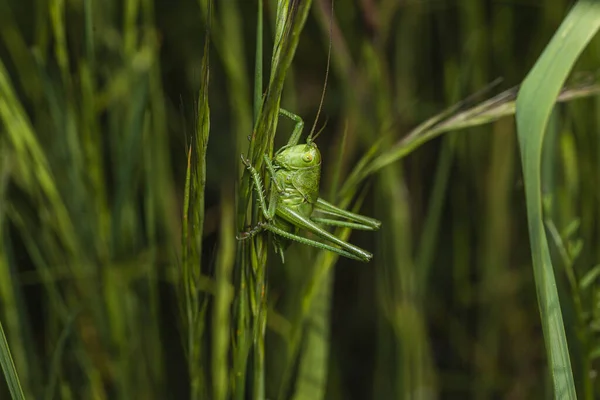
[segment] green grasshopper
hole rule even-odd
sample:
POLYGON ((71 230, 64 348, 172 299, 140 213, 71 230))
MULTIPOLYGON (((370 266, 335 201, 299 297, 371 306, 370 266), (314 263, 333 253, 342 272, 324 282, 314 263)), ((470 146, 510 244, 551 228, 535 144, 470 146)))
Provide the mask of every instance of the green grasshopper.
POLYGON ((372 258, 372 254, 340 239, 323 228, 319 224, 371 231, 379 229, 381 222, 377 220, 341 209, 319 198, 319 187, 321 171, 321 155, 312 137, 312 131, 305 144, 298 144, 304 127, 304 121, 298 116, 281 108, 279 113, 290 118, 296 123, 293 132, 287 144, 277 151, 272 160, 265 154, 264 159, 271 182, 268 206, 265 197, 264 185, 259 174, 248 159, 242 155, 242 161, 251 174, 265 220, 254 228, 238 237, 241 240, 249 238, 264 230, 272 232, 275 249, 284 263, 284 251, 293 240, 308 245, 327 250, 352 259, 367 262, 372 258), (297 235, 300 229, 313 233, 331 244, 297 235), (334 219, 313 216, 315 211, 334 219))

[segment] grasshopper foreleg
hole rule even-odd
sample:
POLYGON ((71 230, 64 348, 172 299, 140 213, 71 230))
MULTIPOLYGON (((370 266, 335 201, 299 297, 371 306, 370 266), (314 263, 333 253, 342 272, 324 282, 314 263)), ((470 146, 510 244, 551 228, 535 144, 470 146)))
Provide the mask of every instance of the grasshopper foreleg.
POLYGON ((292 134, 288 142, 286 147, 297 145, 300 139, 304 126, 304 122, 301 117, 284 109, 280 108, 279 113, 291 119, 295 124, 292 134))
MULTIPOLYGON (((253 179, 255 189, 259 199, 259 204, 263 212, 263 214, 266 220, 271 221, 275 215, 276 207, 276 201, 271 201, 268 207, 265 197, 265 193, 264 186, 260 177, 257 171, 251 164, 250 160, 242 156, 242 161, 246 167, 249 171, 253 179)), ((271 200, 273 200, 273 196, 271 196, 271 200)))
POLYGON ((276 173, 270 158, 265 153, 264 158, 264 160, 267 167, 267 169, 271 176, 272 180, 273 183, 277 190, 280 194, 284 192, 276 178, 276 173))

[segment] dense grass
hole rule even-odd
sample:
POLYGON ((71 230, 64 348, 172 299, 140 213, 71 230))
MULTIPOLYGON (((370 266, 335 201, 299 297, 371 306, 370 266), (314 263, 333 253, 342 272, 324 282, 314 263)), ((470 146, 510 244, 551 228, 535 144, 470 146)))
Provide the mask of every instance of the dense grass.
POLYGON ((599 150, 597 91, 598 39, 594 37, 600 14, 593 2, 581 1, 571 10, 569 1, 509 2, 466 0, 458 2, 336 1, 333 15, 328 0, 250 2, 138 0, 116 1, 0 0, 0 362, 6 381, 0 379, 0 398, 59 399, 312 399, 515 398, 597 398, 600 257, 599 150), (299 244, 290 245, 283 265, 266 234, 238 242, 235 235, 262 220, 249 175, 239 160, 243 153, 265 178, 263 158, 287 142, 293 124, 278 115, 280 106, 302 116, 310 132, 321 98, 330 48, 331 65, 318 144, 324 159, 320 195, 334 204, 384 221, 376 233, 334 229, 336 235, 376 254, 367 265, 299 244), (515 86, 525 81, 518 98, 515 86))

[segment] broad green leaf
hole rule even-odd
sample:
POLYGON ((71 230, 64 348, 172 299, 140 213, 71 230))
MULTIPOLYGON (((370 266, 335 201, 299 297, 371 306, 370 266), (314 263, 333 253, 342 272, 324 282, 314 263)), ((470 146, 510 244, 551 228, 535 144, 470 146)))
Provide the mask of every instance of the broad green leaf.
POLYGON ((578 57, 600 27, 600 2, 588 0, 580 0, 571 10, 525 80, 517 98, 516 109, 518 136, 520 146, 527 204, 528 223, 535 280, 546 348, 556 399, 575 399, 576 395, 567 342, 553 268, 543 223, 542 206, 541 168, 542 145, 547 125, 554 103, 567 76, 578 57))

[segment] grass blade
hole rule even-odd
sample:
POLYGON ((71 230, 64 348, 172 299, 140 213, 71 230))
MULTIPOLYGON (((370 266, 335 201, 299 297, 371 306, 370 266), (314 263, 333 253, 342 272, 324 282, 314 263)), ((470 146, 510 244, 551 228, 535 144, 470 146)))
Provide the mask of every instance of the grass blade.
POLYGON ((580 54, 595 34, 600 26, 600 3, 593 1, 579 1, 571 10, 525 80, 517 98, 516 113, 519 143, 520 147, 527 205, 528 223, 535 280, 547 354, 553 381, 555 399, 576 399, 576 394, 567 342, 553 268, 543 223, 542 206, 541 167, 542 148, 545 131, 556 99, 567 76, 580 54))
MULTIPOLYGON (((9 390, 13 399, 25 399, 16 370, 4 332, 1 321, 0 322, 0 366, 4 373, 9 390)), ((0 154, 2 161, 0 165, 0 231, 3 227, 4 211, 4 197, 5 187, 8 180, 9 166, 9 161, 8 152, 4 151, 4 147, 0 147, 0 154)), ((4 256, 4 243, 0 239, 0 272, 9 270, 4 256)), ((4 144, 0 141, 0 146, 4 144)))
POLYGON ((3 371, 13 400, 18 400, 25 399, 20 383, 14 363, 12 359, 10 350, 0 321, 0 365, 3 371))
MULTIPOLYGON (((502 118, 515 114, 515 100, 514 95, 515 87, 499 94, 488 100, 460 112, 460 103, 427 120, 415 128, 390 148, 383 151, 369 163, 360 168, 358 163, 350 177, 342 189, 342 193, 346 193, 347 188, 352 186, 385 167, 404 158, 426 143, 437 137, 450 132, 492 123, 502 118)), ((575 85, 571 87, 565 87, 555 99, 556 102, 567 102, 576 99, 592 96, 600 92, 600 85, 593 84, 591 85, 575 85)), ((380 142, 376 142, 375 146, 380 146, 380 142)))

